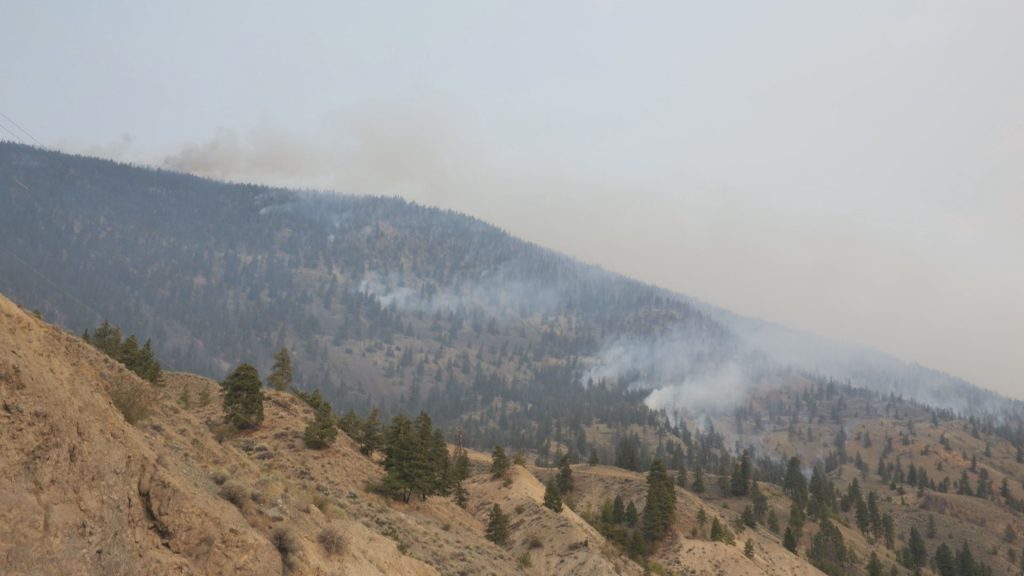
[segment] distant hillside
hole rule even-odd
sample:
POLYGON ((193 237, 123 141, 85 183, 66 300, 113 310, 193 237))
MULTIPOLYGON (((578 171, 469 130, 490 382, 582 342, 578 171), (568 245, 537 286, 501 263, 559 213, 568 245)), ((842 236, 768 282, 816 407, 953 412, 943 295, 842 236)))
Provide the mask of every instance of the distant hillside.
POLYGON ((991 397, 958 380, 874 353, 870 356, 833 344, 823 364, 820 339, 801 335, 796 355, 777 348, 786 329, 753 323, 673 293, 588 266, 521 240, 479 220, 394 199, 294 191, 226 183, 3 143, 0 147, 0 285, 0 290, 78 333, 108 319, 130 332, 150 337, 165 366, 220 378, 237 360, 248 360, 266 372, 275 351, 288 346, 295 359, 297 384, 305 388, 320 388, 336 405, 365 411, 375 404, 389 413, 427 409, 445 425, 464 427, 468 441, 481 447, 500 442, 535 450, 570 448, 585 454, 590 447, 583 428, 595 419, 622 431, 630 425, 669 427, 667 414, 733 407, 753 387, 788 382, 796 372, 811 371, 881 390, 916 394, 927 387, 930 401, 961 409, 964 390, 990 401, 991 397))

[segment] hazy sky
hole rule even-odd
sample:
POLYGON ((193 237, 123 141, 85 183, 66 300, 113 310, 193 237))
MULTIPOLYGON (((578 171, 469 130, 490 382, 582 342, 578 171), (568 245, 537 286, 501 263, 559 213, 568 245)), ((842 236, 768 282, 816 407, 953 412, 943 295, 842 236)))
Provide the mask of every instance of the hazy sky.
POLYGON ((400 196, 473 214, 540 244, 736 311, 894 353, 1015 396, 1024 394, 1024 1, 702 2, 581 1, 577 2, 226 2, 56 2, 0 0, 0 110, 48 146, 229 178, 400 196))

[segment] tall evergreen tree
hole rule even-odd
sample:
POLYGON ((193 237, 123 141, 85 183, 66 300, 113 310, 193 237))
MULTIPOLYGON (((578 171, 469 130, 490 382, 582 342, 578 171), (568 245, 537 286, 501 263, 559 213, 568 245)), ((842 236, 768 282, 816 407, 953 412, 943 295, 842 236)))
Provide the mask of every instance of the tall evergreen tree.
POLYGON ((282 391, 287 389, 291 386, 293 377, 292 361, 288 349, 283 347, 275 355, 271 373, 268 378, 268 384, 277 390, 282 391))
POLYGON ((664 537, 670 529, 675 517, 675 511, 676 499, 674 489, 674 484, 668 475, 664 465, 660 460, 655 460, 652 464, 647 477, 647 493, 646 502, 643 513, 643 531, 645 539, 649 542, 657 541, 664 537))
POLYGON ((367 456, 372 456, 374 452, 379 451, 382 446, 383 439, 379 409, 373 408, 368 418, 362 424, 359 436, 360 452, 367 456))
POLYGON ((553 479, 546 484, 543 502, 543 505, 548 508, 557 513, 562 511, 563 505, 557 484, 553 479))
POLYGON ((487 539, 499 546, 503 547, 507 545, 509 534, 509 525, 508 518, 503 512, 501 508, 498 504, 494 504, 489 514, 488 523, 485 530, 485 535, 487 539))
POLYGON ((492 453, 492 462, 490 470, 493 479, 504 477, 510 468, 510 462, 505 452, 504 448, 500 445, 496 445, 492 453))
POLYGON ((807 552, 808 560, 815 566, 830 576, 839 576, 847 573, 850 562, 849 553, 840 530, 827 518, 822 518, 818 532, 814 536, 810 547, 807 552))
POLYGON ((238 429, 244 429, 258 426, 263 420, 264 416, 263 403, 263 395, 257 370, 253 366, 243 363, 238 366, 221 384, 225 391, 223 402, 223 407, 228 423, 238 429))
POLYGON ((559 471, 556 477, 557 486, 560 494, 567 494, 572 491, 574 487, 572 471, 570 463, 570 457, 568 453, 561 458, 559 465, 559 471))
POLYGON ((939 576, 958 576, 957 569, 956 560, 950 547, 945 543, 941 543, 937 548, 934 557, 934 567, 939 576))

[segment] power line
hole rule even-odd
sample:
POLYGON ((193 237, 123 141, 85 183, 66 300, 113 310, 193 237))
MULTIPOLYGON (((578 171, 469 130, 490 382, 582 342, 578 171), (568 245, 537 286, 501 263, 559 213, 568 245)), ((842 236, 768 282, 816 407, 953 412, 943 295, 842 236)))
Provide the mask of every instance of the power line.
MULTIPOLYGON (((67 298, 76 303, 84 309, 94 314, 100 319, 104 319, 105 316, 92 307, 73 295, 63 287, 52 280, 48 276, 37 269, 16 254, 4 247, 0 245, 0 251, 6 254, 17 261, 27 269, 39 277, 67 298)), ((12 178, 16 183, 26 190, 34 193, 29 187, 16 178, 12 178)))
POLYGON ((3 117, 19 130, 30 138, 34 142, 40 147, 45 148, 43 144, 30 133, 11 118, 2 112, 0 112, 0 117, 3 117))
POLYGON ((20 143, 24 144, 24 140, 17 135, 2 124, 0 124, 0 129, 2 129, 13 137, 17 141, 20 143))

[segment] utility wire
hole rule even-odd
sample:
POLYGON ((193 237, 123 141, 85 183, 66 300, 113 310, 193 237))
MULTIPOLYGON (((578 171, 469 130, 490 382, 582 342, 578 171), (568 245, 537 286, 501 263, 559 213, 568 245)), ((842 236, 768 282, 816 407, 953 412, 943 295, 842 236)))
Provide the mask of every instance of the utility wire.
MULTIPOLYGON (((27 269, 39 277, 67 298, 76 303, 84 309, 95 315, 98 319, 102 320, 106 317, 95 309, 73 295, 60 285, 52 280, 45 274, 38 270, 16 254, 1 245, 0 246, 0 251, 6 254, 18 262, 27 269)), ((30 193, 34 193, 30 188, 14 177, 15 182, 30 193)))
POLYGON ((2 129, 13 137, 17 141, 20 143, 24 144, 24 140, 5 126, 2 124, 0 124, 0 129, 2 129))
POLYGON ((41 148, 46 148, 43 144, 30 133, 11 118, 2 112, 0 112, 0 117, 4 118, 19 130, 26 135, 41 148))

